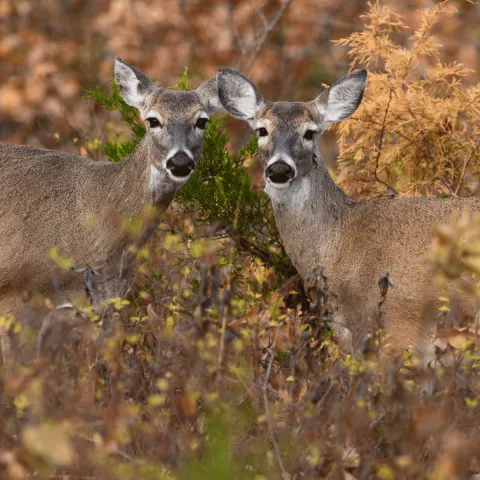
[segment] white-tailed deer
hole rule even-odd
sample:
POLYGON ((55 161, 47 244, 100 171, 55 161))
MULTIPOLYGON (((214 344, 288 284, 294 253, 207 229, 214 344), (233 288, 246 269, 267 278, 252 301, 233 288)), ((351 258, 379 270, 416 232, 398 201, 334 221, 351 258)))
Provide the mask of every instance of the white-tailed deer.
MULTIPOLYGON (((219 108, 216 78, 210 79, 193 91, 174 91, 155 86, 148 77, 117 57, 114 69, 116 82, 126 103, 138 109, 147 129, 146 134, 131 155, 117 163, 94 161, 63 152, 0 143, 0 316, 13 316, 22 321, 27 307, 24 299, 38 292, 51 298, 57 306, 85 296, 84 274, 65 270, 53 285, 52 276, 55 265, 48 256, 54 246, 80 270, 93 269, 96 273, 96 301, 115 296, 123 296, 129 287, 136 256, 129 247, 143 245, 157 228, 160 213, 168 207, 178 189, 188 180, 201 154, 204 133, 209 116, 219 108), (134 228, 141 215, 148 217, 141 228, 134 228)), ((4 359, 9 356, 9 338, 2 331, 2 347, 4 359)))
MULTIPOLYGON (((430 265, 424 256, 431 244, 435 223, 449 223, 453 211, 480 212, 480 199, 443 199, 413 198, 355 201, 336 186, 323 163, 317 144, 318 137, 333 123, 341 121, 353 114, 361 102, 366 84, 367 73, 364 69, 344 76, 310 103, 266 102, 248 79, 234 69, 222 68, 217 75, 220 101, 232 116, 247 121, 258 137, 259 156, 264 168, 265 190, 270 197, 280 235, 287 253, 303 279, 318 266, 323 267, 331 289, 337 296, 338 307, 333 316, 334 326, 341 348, 350 353, 358 349, 366 333, 376 330, 380 297, 378 281, 388 272, 394 287, 389 290, 383 305, 384 329, 391 337, 391 353, 398 354, 410 345, 427 360, 433 352, 431 335, 436 325, 438 291, 433 281, 430 265)), ((464 313, 470 307, 459 301, 458 310, 464 313)))

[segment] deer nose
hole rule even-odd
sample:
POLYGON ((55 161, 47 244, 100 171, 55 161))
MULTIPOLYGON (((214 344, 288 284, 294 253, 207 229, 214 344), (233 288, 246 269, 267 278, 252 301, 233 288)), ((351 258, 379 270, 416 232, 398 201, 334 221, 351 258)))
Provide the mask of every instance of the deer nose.
POLYGON ((290 165, 283 161, 280 160, 273 163, 266 168, 265 173, 265 177, 274 183, 283 184, 288 182, 293 179, 295 175, 295 171, 290 165))
POLYGON ((166 164, 167 169, 175 176, 180 178, 189 176, 195 167, 195 163, 188 155, 183 152, 178 152, 168 160, 166 164))

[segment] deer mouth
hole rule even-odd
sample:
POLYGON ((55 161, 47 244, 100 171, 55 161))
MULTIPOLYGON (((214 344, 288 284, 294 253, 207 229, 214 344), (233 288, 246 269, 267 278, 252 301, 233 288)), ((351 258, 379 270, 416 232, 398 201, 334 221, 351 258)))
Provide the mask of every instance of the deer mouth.
POLYGON ((167 170, 171 173, 171 175, 179 179, 186 179, 193 171, 195 167, 195 163, 189 156, 182 152, 179 152, 176 154, 167 161, 166 166, 167 170))
POLYGON ((290 165, 282 161, 278 161, 268 166, 265 171, 265 178, 275 184, 284 185, 291 181, 295 176, 295 171, 290 165))

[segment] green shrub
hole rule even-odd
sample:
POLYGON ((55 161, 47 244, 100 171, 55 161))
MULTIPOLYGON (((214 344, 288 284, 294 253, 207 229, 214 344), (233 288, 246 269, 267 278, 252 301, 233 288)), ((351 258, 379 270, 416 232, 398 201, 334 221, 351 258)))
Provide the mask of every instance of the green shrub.
MULTIPOLYGON (((267 264, 276 268, 279 280, 295 273, 294 268, 285 254, 281 245, 267 195, 263 191, 252 189, 250 176, 244 164, 257 154, 257 139, 253 135, 247 144, 234 153, 230 153, 227 147, 229 138, 224 128, 225 122, 223 118, 212 116, 206 130, 202 157, 196 170, 190 179, 177 194, 176 201, 186 213, 190 213, 194 225, 215 225, 217 234, 229 235, 236 243, 240 252, 246 252, 259 258, 267 264)), ((116 162, 129 155, 145 134, 145 127, 138 117, 136 109, 126 104, 121 97, 117 86, 112 77, 111 84, 111 92, 106 94, 101 87, 87 91, 87 97, 92 99, 107 110, 119 112, 123 121, 131 131, 131 139, 125 139, 118 135, 107 140, 102 147, 109 161, 116 162)), ((186 68, 174 88, 188 91, 188 77, 186 68)))

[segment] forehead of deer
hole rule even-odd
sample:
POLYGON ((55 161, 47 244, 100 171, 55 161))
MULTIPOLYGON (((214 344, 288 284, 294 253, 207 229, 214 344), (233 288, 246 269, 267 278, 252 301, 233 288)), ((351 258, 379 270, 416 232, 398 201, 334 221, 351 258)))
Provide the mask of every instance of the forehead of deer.
POLYGON ((273 125, 285 125, 290 128, 294 128, 308 122, 314 122, 315 120, 314 112, 311 111, 307 104, 299 102, 278 102, 276 103, 272 103, 266 106, 264 110, 259 112, 259 118, 265 118, 270 120, 273 125))
POLYGON ((165 89, 159 91, 148 100, 147 104, 147 108, 157 110, 166 118, 192 118, 198 111, 203 109, 197 94, 195 91, 178 91, 165 89))

